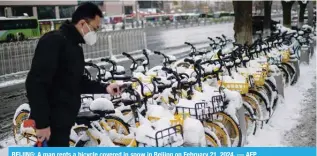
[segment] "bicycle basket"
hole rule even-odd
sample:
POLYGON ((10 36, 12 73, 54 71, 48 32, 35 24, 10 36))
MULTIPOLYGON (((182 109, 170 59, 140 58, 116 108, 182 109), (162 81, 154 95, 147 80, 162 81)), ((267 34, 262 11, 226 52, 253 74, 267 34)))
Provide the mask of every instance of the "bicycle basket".
POLYGON ((269 69, 269 64, 267 63, 263 64, 262 65, 262 70, 265 78, 267 76, 269 69))
POLYGON ((156 143, 156 147, 175 147, 183 145, 184 141, 183 136, 183 129, 181 125, 176 125, 171 127, 155 132, 155 138, 154 138, 156 143))
POLYGON ((247 81, 245 82, 224 82, 220 81, 220 85, 224 86, 223 87, 233 91, 237 91, 241 94, 245 94, 248 93, 249 89, 249 85, 247 81))
POLYGON ((205 120, 210 118, 211 112, 209 111, 211 111, 210 107, 207 107, 207 103, 203 102, 199 103, 197 103, 195 104, 195 108, 186 107, 180 106, 176 106, 176 112, 175 112, 177 115, 188 114, 188 116, 199 120, 205 120))
POLYGON ((281 55, 282 59, 283 64, 284 63, 287 63, 290 59, 290 54, 289 50, 284 50, 286 51, 283 51, 281 55))
POLYGON ((211 100, 213 108, 212 106, 211 110, 212 108, 212 114, 223 111, 224 109, 223 99, 222 95, 218 95, 216 96, 212 96, 211 100))
POLYGON ((253 74, 254 82, 256 86, 263 86, 265 82, 265 76, 263 72, 259 73, 253 74))

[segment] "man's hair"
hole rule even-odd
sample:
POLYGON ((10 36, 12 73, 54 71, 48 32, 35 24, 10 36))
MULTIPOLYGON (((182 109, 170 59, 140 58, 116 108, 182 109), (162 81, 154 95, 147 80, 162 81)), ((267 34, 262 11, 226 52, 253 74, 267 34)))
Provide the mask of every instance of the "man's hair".
POLYGON ((99 17, 103 17, 102 13, 98 6, 90 2, 85 2, 78 6, 78 7, 72 15, 72 22, 73 24, 77 24, 79 21, 83 19, 88 20, 94 19, 97 14, 99 17))

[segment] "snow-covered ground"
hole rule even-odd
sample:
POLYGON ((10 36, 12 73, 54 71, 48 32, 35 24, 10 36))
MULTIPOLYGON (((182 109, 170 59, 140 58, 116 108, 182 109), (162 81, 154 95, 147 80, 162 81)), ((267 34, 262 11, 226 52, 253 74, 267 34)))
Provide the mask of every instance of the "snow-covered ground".
POLYGON ((285 97, 284 103, 277 106, 276 111, 273 116, 270 120, 268 124, 264 125, 263 129, 259 130, 255 136, 248 136, 248 144, 245 146, 251 146, 255 147, 262 146, 262 147, 275 146, 281 147, 282 146, 316 146, 316 82, 316 58, 315 56, 311 61, 310 65, 301 65, 301 76, 299 79, 298 83, 293 86, 288 86, 285 90, 285 97))

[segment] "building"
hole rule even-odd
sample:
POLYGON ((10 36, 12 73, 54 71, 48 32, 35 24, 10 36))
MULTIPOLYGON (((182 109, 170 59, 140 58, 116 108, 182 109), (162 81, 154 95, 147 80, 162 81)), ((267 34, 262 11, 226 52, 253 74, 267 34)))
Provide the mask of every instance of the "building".
POLYGON ((67 18, 71 17, 71 15, 78 3, 78 2, 74 0, 60 1, 43 0, 39 1, 16 1, 12 0, 14 1, 2 1, 0 4, 0 16, 5 16, 9 17, 12 16, 23 16, 25 12, 26 13, 30 16, 34 16, 40 19, 52 19, 67 18))
MULTIPOLYGON (((16 16, 24 16, 24 12, 28 14, 28 16, 32 16, 36 17, 41 20, 44 19, 51 19, 70 18, 75 9, 78 4, 82 3, 82 1, 75 0, 55 1, 50 0, 32 1, 22 1, 13 0, 11 1, 1 1, 0 6, 0 16, 5 16, 9 17, 16 16)), ((105 15, 113 15, 132 14, 136 9, 136 1, 107 1, 109 0, 102 1, 97 0, 93 2, 100 6, 101 10, 107 14, 105 15)))
POLYGON ((106 14, 108 16, 127 14, 131 14, 135 12, 137 9, 136 1, 106 1, 108 0, 104 1, 102 7, 101 5, 101 10, 103 10, 106 14))
POLYGON ((163 7, 163 1, 138 1, 139 7, 141 9, 145 9, 156 8, 161 10, 163 7))

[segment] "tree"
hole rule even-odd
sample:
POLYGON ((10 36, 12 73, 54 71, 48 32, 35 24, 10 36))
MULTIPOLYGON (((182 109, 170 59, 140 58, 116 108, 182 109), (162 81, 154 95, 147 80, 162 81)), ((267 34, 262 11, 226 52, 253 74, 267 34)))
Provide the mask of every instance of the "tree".
POLYGON ((311 26, 313 26, 314 19, 313 21, 314 17, 314 6, 316 6, 316 0, 315 2, 314 0, 315 3, 312 2, 314 1, 310 1, 307 3, 309 3, 308 6, 308 24, 311 26))
POLYGON ((233 5, 235 17, 234 27, 235 35, 234 35, 236 42, 242 44, 247 43, 248 45, 252 44, 252 1, 233 1, 233 5))
POLYGON ((298 2, 300 6, 299 19, 298 24, 298 28, 301 28, 304 22, 304 15, 306 7, 308 2, 307 1, 303 2, 304 1, 298 1, 298 2))
POLYGON ((294 1, 281 1, 283 10, 283 25, 286 27, 291 28, 291 12, 292 6, 294 3, 294 1))
POLYGON ((270 34, 271 20, 271 11, 272 1, 264 1, 264 19, 263 32, 264 36, 268 36, 270 34))

